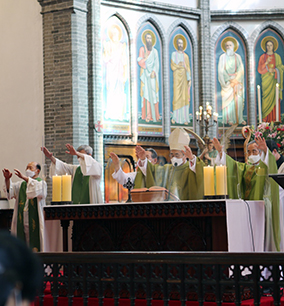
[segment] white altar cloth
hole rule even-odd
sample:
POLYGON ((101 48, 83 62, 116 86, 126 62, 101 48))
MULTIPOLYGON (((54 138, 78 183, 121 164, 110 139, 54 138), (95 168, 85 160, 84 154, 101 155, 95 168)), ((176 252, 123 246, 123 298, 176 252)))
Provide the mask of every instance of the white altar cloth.
POLYGON ((240 199, 238 200, 226 200, 226 218, 227 224, 228 246, 228 252, 264 252, 265 221, 265 206, 264 201, 244 201, 240 199))

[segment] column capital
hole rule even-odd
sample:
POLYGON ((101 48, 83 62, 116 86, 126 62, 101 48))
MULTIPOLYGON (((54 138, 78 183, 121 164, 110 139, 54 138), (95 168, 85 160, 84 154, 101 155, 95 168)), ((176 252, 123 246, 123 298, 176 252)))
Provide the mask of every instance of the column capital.
POLYGON ((87 4, 89 0, 38 0, 38 1, 42 8, 42 14, 58 11, 71 10, 69 9, 75 10, 73 11, 78 10, 87 12, 87 4))

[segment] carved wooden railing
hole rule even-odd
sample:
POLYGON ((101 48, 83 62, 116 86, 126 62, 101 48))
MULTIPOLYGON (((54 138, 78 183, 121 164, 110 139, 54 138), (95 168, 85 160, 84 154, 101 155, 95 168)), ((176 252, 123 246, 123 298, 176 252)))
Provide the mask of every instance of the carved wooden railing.
POLYGON ((82 297, 84 305, 88 305, 89 298, 97 298, 100 306, 103 305, 104 298, 113 298, 115 305, 119 305, 119 299, 129 299, 132 306, 136 299, 145 299, 148 306, 151 305, 152 300, 162 300, 166 306, 169 302, 179 300, 183 306, 188 301, 198 301, 199 305, 203 305, 204 301, 215 301, 219 306, 223 302, 230 302, 240 305, 242 300, 254 298, 254 305, 259 305, 261 297, 267 290, 272 294, 276 306, 280 305, 280 299, 283 293, 284 282, 283 277, 283 255, 279 253, 238 253, 216 252, 97 252, 82 253, 43 253, 39 254, 44 264, 45 271, 44 282, 39 295, 39 304, 42 306, 47 285, 51 287, 51 297, 55 306, 58 304, 58 297, 65 296, 68 300, 68 305, 72 305, 73 297, 82 297))

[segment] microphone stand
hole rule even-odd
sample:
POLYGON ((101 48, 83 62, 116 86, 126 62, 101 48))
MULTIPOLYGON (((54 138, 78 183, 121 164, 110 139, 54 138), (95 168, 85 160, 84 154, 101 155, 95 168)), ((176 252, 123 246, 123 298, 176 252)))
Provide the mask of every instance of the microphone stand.
POLYGON ((175 171, 178 164, 176 163, 174 163, 173 168, 173 169, 170 180, 169 183, 170 181, 169 187, 167 201, 169 201, 170 197, 170 190, 171 186, 174 176, 175 171))

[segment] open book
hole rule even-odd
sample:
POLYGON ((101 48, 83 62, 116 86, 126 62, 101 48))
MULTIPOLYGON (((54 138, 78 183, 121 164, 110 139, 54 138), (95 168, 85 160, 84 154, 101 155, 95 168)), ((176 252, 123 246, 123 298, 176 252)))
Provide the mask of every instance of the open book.
POLYGON ((169 201, 179 201, 179 198, 173 194, 169 192, 166 188, 158 186, 153 186, 149 188, 150 189, 146 188, 132 189, 131 192, 132 201, 135 202, 150 202, 169 201))

